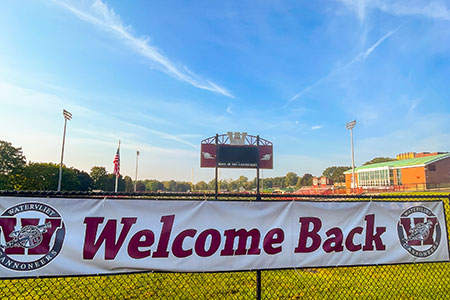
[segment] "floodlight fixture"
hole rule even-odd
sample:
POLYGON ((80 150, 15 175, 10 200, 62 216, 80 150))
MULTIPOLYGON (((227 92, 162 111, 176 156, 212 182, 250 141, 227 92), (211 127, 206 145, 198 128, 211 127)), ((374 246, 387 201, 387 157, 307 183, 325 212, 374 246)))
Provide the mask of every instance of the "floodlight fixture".
POLYGON ((346 123, 346 129, 349 130, 354 128, 356 124, 356 120, 346 123))
POLYGON ((65 120, 71 120, 72 118, 72 114, 66 110, 64 108, 63 110, 63 115, 65 120))

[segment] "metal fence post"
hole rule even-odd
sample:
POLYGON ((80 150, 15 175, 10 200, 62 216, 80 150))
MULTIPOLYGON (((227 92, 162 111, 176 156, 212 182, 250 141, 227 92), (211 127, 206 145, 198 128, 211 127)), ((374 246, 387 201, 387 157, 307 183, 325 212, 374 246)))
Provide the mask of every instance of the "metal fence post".
MULTIPOLYGON (((261 300, 261 270, 257 270, 256 273, 256 298, 257 300, 261 300)), ((261 201, 261 198, 259 188, 259 163, 258 161, 257 178, 257 188, 256 201, 261 201)), ((259 137, 258 135, 258 139, 257 143, 259 147, 259 137)))
POLYGON ((257 300, 261 300, 261 270, 257 270, 256 273, 257 277, 256 278, 256 298, 257 300))

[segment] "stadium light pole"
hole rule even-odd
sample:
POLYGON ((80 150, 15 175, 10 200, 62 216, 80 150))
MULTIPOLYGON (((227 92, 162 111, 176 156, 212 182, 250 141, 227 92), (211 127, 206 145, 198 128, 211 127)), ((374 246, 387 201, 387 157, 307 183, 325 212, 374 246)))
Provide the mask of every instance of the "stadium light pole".
POLYGON ((356 120, 346 123, 346 129, 349 130, 350 130, 351 140, 351 147, 352 165, 352 188, 355 188, 355 172, 354 155, 353 136, 353 128, 354 128, 356 124, 356 120))
POLYGON ((64 152, 65 140, 66 130, 67 120, 71 120, 72 116, 72 114, 64 109, 63 109, 64 125, 63 139, 62 144, 61 159, 59 169, 59 175, 57 191, 61 191, 62 173, 62 169, 64 152))

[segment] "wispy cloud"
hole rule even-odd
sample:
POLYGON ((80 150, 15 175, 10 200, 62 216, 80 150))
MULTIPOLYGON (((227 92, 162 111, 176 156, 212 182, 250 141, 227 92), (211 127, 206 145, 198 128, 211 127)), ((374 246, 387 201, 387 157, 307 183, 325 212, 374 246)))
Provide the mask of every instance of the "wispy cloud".
POLYGON ((105 3, 100 0, 77 1, 73 0, 49 0, 52 2, 66 9, 80 19, 93 24, 111 33, 116 37, 121 40, 137 53, 143 57, 149 62, 155 65, 161 70, 173 77, 179 80, 198 88, 214 92, 229 97, 234 97, 229 91, 208 79, 204 79, 192 72, 187 67, 178 65, 162 54, 160 50, 149 44, 149 37, 137 37, 132 34, 129 26, 124 25, 120 16, 115 13, 113 9, 109 8, 105 3))
POLYGON ((358 18, 362 21, 365 19, 367 7, 369 1, 367 0, 337 0, 346 6, 354 11, 358 18))
POLYGON ((323 125, 315 125, 317 126, 313 126, 312 125, 311 130, 318 130, 324 127, 323 125))
POLYGON ((364 51, 355 56, 355 57, 345 64, 339 67, 332 69, 328 74, 312 83, 312 84, 308 86, 288 100, 288 102, 282 107, 284 108, 288 106, 292 102, 298 99, 322 83, 336 74, 344 70, 355 63, 366 59, 380 44, 392 35, 397 32, 402 25, 400 25, 391 31, 386 34, 378 40, 371 46, 364 51))
POLYGON ((381 43, 395 33, 402 25, 399 26, 386 34, 370 47, 364 52, 356 57, 355 60, 366 59, 381 43))
POLYGON ((187 141, 183 139, 178 136, 164 132, 157 130, 149 128, 144 127, 133 123, 120 120, 116 121, 119 122, 131 127, 154 134, 160 137, 160 138, 174 141, 187 145, 195 149, 199 149, 199 145, 196 145, 187 141))
POLYGON ((418 105, 420 104, 421 100, 422 99, 416 99, 412 100, 412 101, 408 110, 408 113, 409 115, 413 113, 418 105))
POLYGON ((378 7, 381 11, 395 15, 412 15, 423 16, 437 20, 450 20, 450 11, 444 1, 438 0, 427 0, 423 1, 407 1, 403 2, 397 1, 390 1, 378 2, 378 7))
POLYGON ((226 112, 230 114, 233 114, 232 107, 232 105, 231 105, 227 107, 226 112))
MULTIPOLYGON (((22 87, 10 84, 0 80, 0 103, 6 111, 26 111, 30 114, 30 107, 37 111, 40 118, 44 118, 47 122, 51 122, 55 116, 62 118, 61 112, 63 107, 74 113, 73 123, 81 117, 86 124, 90 123, 94 120, 99 121, 104 124, 116 124, 120 123, 132 128, 127 129, 127 126, 122 126, 119 133, 116 128, 111 131, 115 133, 108 136, 108 131, 101 131, 98 127, 94 131, 92 127, 83 128, 85 127, 74 129, 83 136, 89 135, 98 136, 105 136, 108 138, 119 139, 135 137, 136 133, 135 129, 153 134, 162 139, 174 141, 191 147, 197 149, 199 146, 188 141, 179 136, 139 125, 125 121, 119 115, 115 116, 107 115, 72 102, 55 94, 22 87)), ((37 121, 35 122, 42 123, 42 121, 37 121)))
POLYGON ((422 16, 438 20, 450 20, 450 10, 444 1, 440 0, 412 0, 408 1, 378 0, 336 0, 354 12, 360 21, 364 22, 368 9, 376 9, 388 14, 400 16, 411 15, 422 16))

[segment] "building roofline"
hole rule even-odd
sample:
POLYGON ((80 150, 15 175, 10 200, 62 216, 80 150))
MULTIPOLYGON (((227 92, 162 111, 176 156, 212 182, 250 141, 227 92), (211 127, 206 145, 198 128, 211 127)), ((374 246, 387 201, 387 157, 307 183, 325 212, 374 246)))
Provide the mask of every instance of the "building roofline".
MULTIPOLYGON (((391 169, 397 169, 417 167, 423 167, 441 160, 445 159, 450 158, 450 153, 443 153, 445 154, 440 154, 432 156, 428 156, 401 160, 397 160, 386 162, 371 164, 355 168, 355 173, 359 171, 368 170, 379 170, 388 168, 391 169)), ((344 172, 344 174, 352 174, 352 169, 351 169, 344 172)))

